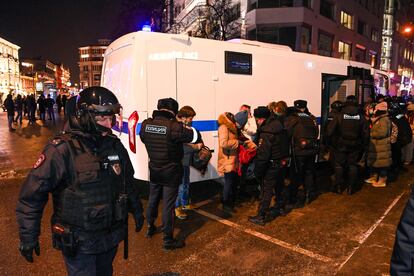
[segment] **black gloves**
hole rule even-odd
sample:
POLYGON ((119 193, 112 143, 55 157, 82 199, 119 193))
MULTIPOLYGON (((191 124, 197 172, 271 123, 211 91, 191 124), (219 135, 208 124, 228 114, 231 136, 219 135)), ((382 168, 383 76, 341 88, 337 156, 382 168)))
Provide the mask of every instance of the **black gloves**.
POLYGON ((144 219, 144 217, 141 213, 139 214, 134 215, 135 225, 135 231, 138 232, 141 230, 144 224, 145 217, 144 219))
POLYGON ((33 263, 33 249, 38 257, 40 254, 40 248, 39 243, 37 240, 36 242, 30 243, 21 243, 19 249, 21 254, 28 262, 33 263))

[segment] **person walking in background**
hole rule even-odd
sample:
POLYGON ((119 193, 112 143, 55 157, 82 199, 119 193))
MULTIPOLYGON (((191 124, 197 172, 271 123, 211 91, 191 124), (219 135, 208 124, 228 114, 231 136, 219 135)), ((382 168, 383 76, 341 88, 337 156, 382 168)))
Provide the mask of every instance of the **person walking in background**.
POLYGON ((52 99, 50 94, 48 94, 46 101, 46 107, 48 115, 48 120, 52 120, 54 124, 55 122, 54 106, 55 102, 53 98, 52 99))
POLYGON ((7 111, 8 125, 9 131, 12 132, 16 130, 12 127, 12 125, 14 120, 15 110, 15 104, 12 97, 12 94, 8 94, 5 101, 4 100, 4 105, 7 111))
POLYGON ((35 124, 36 120, 36 112, 37 106, 34 94, 31 94, 31 95, 27 97, 27 103, 28 113, 29 125, 32 124, 32 125, 35 124))
POLYGON ((239 143, 238 136, 238 132, 235 119, 233 114, 229 112, 225 112, 219 116, 218 121, 219 128, 218 129, 218 134, 219 146, 217 168, 219 175, 224 176, 224 185, 222 197, 222 206, 224 211, 229 212, 234 212, 234 204, 237 181, 238 181, 237 172, 239 164, 238 153, 239 143))
POLYGON ((19 96, 18 94, 15 101, 15 105, 17 114, 14 120, 15 123, 19 122, 20 125, 22 125, 23 109, 23 102, 22 97, 19 93, 19 96))
POLYGON ((62 106, 64 111, 64 115, 66 112, 66 105, 67 99, 68 99, 66 95, 64 94, 62 97, 62 106))
MULTIPOLYGON (((201 149, 203 145, 203 142, 195 144, 183 144, 183 151, 184 153, 182 162, 183 164, 183 174, 182 181, 178 189, 178 194, 175 207, 175 213, 178 219, 186 219, 188 214, 184 211, 191 209, 189 187, 190 189, 190 167, 193 154, 201 149)), ((197 114, 191 106, 183 106, 178 112, 177 117, 177 121, 181 122, 187 126, 191 128, 193 119, 197 114)))
POLYGON ((39 96, 39 97, 37 101, 38 106, 39 108, 40 120, 45 121, 46 105, 45 99, 43 93, 39 96))
POLYGON ((57 110, 57 112, 59 115, 62 109, 62 97, 60 93, 56 98, 57 110))
POLYGON ((371 177, 365 180, 366 183, 370 183, 375 187, 385 187, 387 182, 387 170, 392 163, 391 142, 391 122, 388 116, 387 110, 388 108, 386 101, 379 103, 375 106, 370 132, 370 140, 367 155, 367 165, 370 167, 371 177))

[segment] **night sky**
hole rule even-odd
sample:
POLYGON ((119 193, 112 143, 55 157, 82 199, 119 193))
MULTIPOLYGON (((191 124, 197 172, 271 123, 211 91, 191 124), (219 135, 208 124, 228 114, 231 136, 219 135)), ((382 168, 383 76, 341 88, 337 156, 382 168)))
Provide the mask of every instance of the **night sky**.
POLYGON ((1 37, 21 47, 19 53, 20 59, 24 58, 39 57, 50 60, 54 62, 61 62, 70 69, 72 82, 79 82, 79 71, 77 63, 79 58, 78 53, 78 47, 93 44, 97 44, 97 40, 101 38, 108 38, 113 39, 115 37, 116 22, 118 21, 121 8, 121 0, 3 0, 0 6, 0 37, 1 37))

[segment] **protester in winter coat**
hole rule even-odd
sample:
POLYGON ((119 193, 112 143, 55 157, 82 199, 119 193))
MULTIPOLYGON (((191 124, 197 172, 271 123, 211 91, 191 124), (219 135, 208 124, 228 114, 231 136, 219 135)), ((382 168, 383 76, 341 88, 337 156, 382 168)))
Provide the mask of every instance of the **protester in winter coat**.
POLYGON ((11 132, 16 130, 12 127, 12 126, 14 118, 15 109, 15 105, 11 94, 8 94, 5 101, 4 100, 4 105, 7 111, 8 123, 9 131, 11 132))
POLYGON ((22 96, 19 94, 16 99, 15 104, 17 114, 14 120, 17 123, 18 120, 20 125, 22 124, 23 110, 23 103, 22 96))
POLYGON ((39 107, 40 119, 40 120, 45 121, 46 106, 45 99, 43 94, 41 94, 37 101, 39 107))
MULTIPOLYGON (((183 174, 182 181, 179 187, 178 194, 176 202, 175 211, 177 218, 182 219, 186 219, 187 217, 185 210, 191 210, 190 201, 189 187, 190 183, 190 167, 193 154, 201 149, 204 143, 198 143, 196 144, 183 144, 183 148, 184 154, 182 162, 183 164, 183 174)), ((197 114, 191 106, 183 106, 178 112, 177 116, 177 121, 181 122, 187 126, 191 127, 193 119, 197 114)))
POLYGON ((390 138, 391 134, 391 122, 387 113, 387 102, 381 102, 375 106, 374 116, 370 132, 370 140, 367 155, 367 164, 371 169, 371 177, 365 181, 375 187, 385 187, 387 180, 387 170, 392 163, 391 142, 390 138))
POLYGON ((224 185, 222 202, 224 211, 233 212, 235 191, 237 183, 237 172, 239 164, 238 156, 239 138, 236 124, 233 113, 225 112, 219 116, 218 121, 219 126, 218 131, 219 146, 217 168, 220 175, 224 176, 224 185))

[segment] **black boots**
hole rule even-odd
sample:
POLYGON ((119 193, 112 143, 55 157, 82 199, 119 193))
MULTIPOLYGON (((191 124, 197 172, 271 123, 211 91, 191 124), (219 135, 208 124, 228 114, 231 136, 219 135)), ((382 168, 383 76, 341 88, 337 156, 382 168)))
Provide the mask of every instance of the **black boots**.
POLYGON ((287 213, 286 212, 285 208, 280 206, 274 206, 269 209, 269 214, 273 219, 276 218, 280 216, 286 216, 287 213))
POLYGON ((185 246, 185 242, 184 241, 175 239, 171 237, 164 237, 164 241, 163 248, 166 250, 173 250, 177 249, 182 248, 185 246))
POLYGON ((148 224, 147 233, 146 231, 145 237, 150 238, 155 234, 156 234, 157 230, 158 229, 154 226, 156 225, 150 224, 148 224))
POLYGON ((253 223, 259 225, 264 226, 265 224, 265 217, 266 217, 265 213, 261 212, 259 212, 258 215, 254 216, 249 216, 248 220, 253 223))

